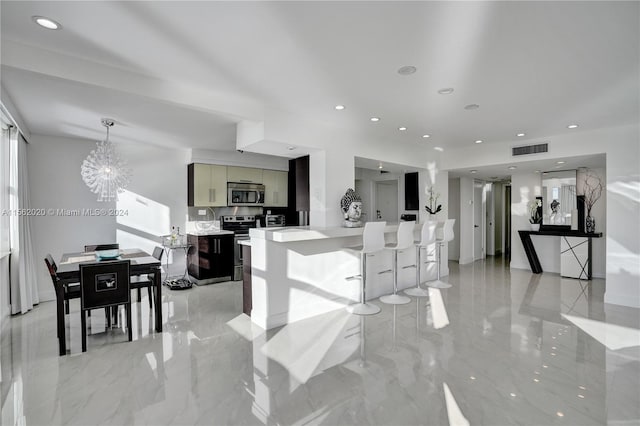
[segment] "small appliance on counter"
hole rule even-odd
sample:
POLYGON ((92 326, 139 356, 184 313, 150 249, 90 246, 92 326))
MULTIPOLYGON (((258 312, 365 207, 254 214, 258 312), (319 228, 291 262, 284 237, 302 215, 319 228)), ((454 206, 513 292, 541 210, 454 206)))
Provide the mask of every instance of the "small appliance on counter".
POLYGON ((401 221, 416 221, 417 219, 417 215, 415 214, 402 214, 400 217, 401 221))
POLYGON ((285 215, 278 214, 274 215, 268 214, 265 217, 265 223, 266 227, 281 227, 285 226, 285 215))

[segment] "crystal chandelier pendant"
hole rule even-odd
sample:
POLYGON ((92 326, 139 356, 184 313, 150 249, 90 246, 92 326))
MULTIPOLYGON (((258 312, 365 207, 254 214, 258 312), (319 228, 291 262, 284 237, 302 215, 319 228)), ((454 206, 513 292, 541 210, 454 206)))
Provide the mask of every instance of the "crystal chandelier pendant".
POLYGON ((107 128, 107 135, 106 140, 97 142, 96 149, 92 150, 88 156, 83 162, 81 168, 81 175, 83 180, 91 190, 98 195, 98 201, 118 201, 118 193, 122 193, 130 181, 130 171, 126 166, 126 162, 119 157, 113 145, 109 140, 109 130, 114 124, 114 120, 103 118, 100 122, 107 128))

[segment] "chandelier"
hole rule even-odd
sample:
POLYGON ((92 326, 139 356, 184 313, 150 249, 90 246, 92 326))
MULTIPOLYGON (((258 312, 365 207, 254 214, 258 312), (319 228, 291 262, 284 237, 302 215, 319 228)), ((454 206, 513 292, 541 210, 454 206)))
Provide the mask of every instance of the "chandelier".
POLYGON ((130 170, 126 168, 126 162, 122 160, 116 152, 114 147, 109 140, 109 130, 114 124, 114 120, 106 118, 102 118, 101 122, 106 128, 107 133, 106 140, 97 142, 96 149, 92 150, 82 164, 81 169, 81 175, 83 180, 91 190, 98 195, 98 201, 118 201, 118 193, 122 192, 129 182, 130 176, 130 170))

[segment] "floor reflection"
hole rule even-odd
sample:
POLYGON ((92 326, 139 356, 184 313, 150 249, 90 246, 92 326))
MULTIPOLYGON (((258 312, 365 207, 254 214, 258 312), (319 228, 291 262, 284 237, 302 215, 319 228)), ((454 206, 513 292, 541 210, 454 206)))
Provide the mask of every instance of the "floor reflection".
POLYGON ((533 275, 525 271, 505 269, 499 262, 486 261, 463 266, 450 263, 450 289, 436 290, 428 297, 403 306, 382 306, 382 313, 369 317, 352 316, 341 310, 272 330, 263 331, 242 314, 241 287, 237 282, 198 287, 185 292, 163 292, 164 333, 155 333, 146 298, 134 308, 134 343, 115 331, 111 335, 101 329, 99 317, 95 320, 87 353, 79 353, 78 308, 74 303, 69 317, 71 356, 57 357, 55 330, 55 305, 45 302, 25 316, 12 318, 0 337, 2 424, 385 424, 574 424, 637 423, 640 418, 640 357, 637 310, 623 310, 603 303, 604 281, 580 282, 551 274, 533 275))

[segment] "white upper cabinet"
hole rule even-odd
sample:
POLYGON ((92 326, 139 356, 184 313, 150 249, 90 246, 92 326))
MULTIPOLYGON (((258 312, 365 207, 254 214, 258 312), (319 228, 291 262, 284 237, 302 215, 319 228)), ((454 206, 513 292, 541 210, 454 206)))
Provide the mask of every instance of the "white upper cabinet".
POLYGON ((250 183, 254 183, 263 184, 263 169, 242 167, 228 166, 227 169, 227 181, 230 182, 250 183))
POLYGON ((287 207, 288 199, 288 172, 271 170, 263 170, 263 183, 265 186, 265 207, 287 207))
POLYGON ((227 205, 227 166, 194 163, 189 169, 189 175, 188 179, 189 183, 189 196, 188 204, 191 206, 206 206, 219 207, 227 205))

